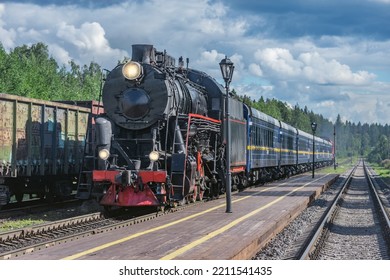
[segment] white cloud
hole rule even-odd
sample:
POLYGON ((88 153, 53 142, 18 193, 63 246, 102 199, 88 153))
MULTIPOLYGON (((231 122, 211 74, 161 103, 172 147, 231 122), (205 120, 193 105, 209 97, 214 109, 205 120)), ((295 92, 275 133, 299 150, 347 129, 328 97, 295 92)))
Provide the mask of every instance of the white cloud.
POLYGON ((373 117, 371 121, 371 122, 375 122, 379 119, 380 120, 385 120, 389 118, 390 104, 390 98, 384 98, 386 99, 378 98, 377 98, 374 112, 376 113, 376 116, 373 117))
POLYGON ((254 56, 257 61, 266 69, 277 75, 289 77, 299 76, 302 68, 302 63, 294 59, 292 55, 289 50, 280 48, 268 48, 256 51, 254 56))
POLYGON ((260 65, 253 63, 251 63, 248 68, 249 72, 254 75, 259 77, 263 76, 263 72, 260 66, 260 65))
POLYGON ((240 94, 250 96, 257 100, 262 95, 266 98, 274 98, 296 105, 305 106, 326 117, 335 119, 338 113, 352 120, 390 122, 390 115, 384 113, 390 103, 387 96, 390 91, 390 79, 388 74, 390 49, 390 40, 384 39, 375 41, 370 37, 362 37, 325 35, 282 38, 268 35, 275 30, 270 27, 269 15, 232 10, 225 1, 210 1, 206 0, 192 1, 173 0, 165 1, 150 0, 146 1, 124 1, 119 4, 106 6, 102 8, 85 8, 78 6, 41 6, 30 4, 0 4, 0 40, 5 48, 11 48, 25 44, 43 42, 48 45, 49 50, 59 63, 67 64, 69 60, 74 60, 79 64, 88 64, 92 61, 99 63, 104 68, 113 68, 117 61, 131 54, 131 45, 142 43, 152 44, 160 51, 165 50, 174 57, 184 56, 190 58, 190 67, 206 72, 223 83, 218 63, 227 55, 234 62, 235 70, 231 86, 240 94), (368 95, 371 102, 366 101, 368 95))
POLYGON ((350 95, 353 102, 339 104, 343 106, 348 109, 346 110, 340 111, 340 115, 344 116, 345 119, 350 120, 358 120, 362 123, 376 123, 374 122, 383 123, 389 123, 390 119, 388 115, 390 100, 390 98, 386 96, 379 96, 372 98, 367 98, 367 96, 356 94, 351 91, 350 95))
POLYGON ((217 65, 224 56, 222 53, 218 53, 218 51, 213 49, 214 50, 208 51, 204 51, 200 54, 200 58, 197 60, 197 64, 209 67, 217 65))
POLYGON ((48 46, 48 48, 51 54, 55 59, 59 65, 67 65, 72 59, 68 51, 67 51, 63 48, 62 47, 57 45, 58 44, 52 44, 48 46))
POLYGON ((89 52, 100 53, 104 53, 111 50, 110 49, 108 41, 105 37, 105 32, 99 23, 95 22, 86 22, 81 25, 80 28, 76 28, 75 26, 62 22, 58 28, 57 34, 58 38, 76 46, 82 53, 89 52))
POLYGON ((375 75, 366 71, 361 71, 353 72, 348 65, 341 63, 334 59, 328 60, 323 57, 317 52, 308 52, 299 54, 295 59, 288 49, 276 48, 266 48, 255 52, 255 59, 259 62, 263 69, 270 76, 274 76, 288 80, 294 79, 297 80, 305 80, 313 83, 320 84, 353 85, 368 85, 375 79, 375 75))
POLYGON ((14 29, 12 28, 11 28, 7 30, 5 21, 2 19, 5 13, 6 8, 4 4, 0 4, 0 41, 5 49, 13 48, 14 46, 14 42, 16 37, 16 33, 14 29))
POLYGON ((69 62, 72 58, 79 64, 88 64, 92 61, 99 63, 101 65, 110 65, 111 67, 115 66, 116 62, 129 54, 125 51, 118 49, 111 48, 110 44, 106 37, 106 33, 102 26, 97 22, 84 22, 79 27, 65 22, 60 22, 56 29, 56 36, 59 42, 63 42, 63 45, 67 45, 69 49, 75 49, 73 56, 63 48, 60 48, 57 43, 49 44, 49 49, 55 52, 52 56, 57 55, 63 62, 66 58, 69 62))

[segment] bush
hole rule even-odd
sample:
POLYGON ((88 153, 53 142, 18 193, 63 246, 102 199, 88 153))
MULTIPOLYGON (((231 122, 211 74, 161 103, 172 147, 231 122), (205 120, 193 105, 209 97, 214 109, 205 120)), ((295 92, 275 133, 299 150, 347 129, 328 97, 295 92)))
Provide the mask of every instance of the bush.
POLYGON ((390 159, 386 159, 381 161, 381 166, 387 169, 390 169, 390 159))

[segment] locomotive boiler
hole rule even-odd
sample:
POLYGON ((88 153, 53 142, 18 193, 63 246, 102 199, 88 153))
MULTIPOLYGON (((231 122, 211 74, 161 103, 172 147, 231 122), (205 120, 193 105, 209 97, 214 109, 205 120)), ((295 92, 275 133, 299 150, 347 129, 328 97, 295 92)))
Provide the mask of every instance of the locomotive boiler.
POLYGON ((165 52, 159 52, 151 45, 132 45, 132 60, 116 66, 107 76, 102 93, 105 114, 96 117, 96 154, 98 158, 93 167, 89 167, 91 176, 78 188, 78 197, 94 195, 106 209, 115 206, 123 207, 142 206, 158 206, 175 203, 183 203, 203 198, 204 194, 217 195, 225 183, 220 180, 223 169, 221 126, 221 109, 223 88, 211 77, 202 72, 189 69, 185 67, 183 59, 179 58, 179 66, 175 67, 175 60, 165 52))

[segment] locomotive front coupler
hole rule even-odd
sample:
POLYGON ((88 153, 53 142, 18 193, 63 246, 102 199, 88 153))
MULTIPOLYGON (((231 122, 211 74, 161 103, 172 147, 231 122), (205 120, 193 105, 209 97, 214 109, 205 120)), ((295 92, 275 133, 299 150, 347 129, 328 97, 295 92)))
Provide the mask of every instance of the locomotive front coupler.
MULTIPOLYGON (((115 182, 119 185, 126 186, 130 186, 137 182, 138 176, 136 171, 132 170, 124 170, 119 173, 119 174, 115 176, 115 182)), ((143 188, 143 186, 138 186, 141 188, 143 188)))

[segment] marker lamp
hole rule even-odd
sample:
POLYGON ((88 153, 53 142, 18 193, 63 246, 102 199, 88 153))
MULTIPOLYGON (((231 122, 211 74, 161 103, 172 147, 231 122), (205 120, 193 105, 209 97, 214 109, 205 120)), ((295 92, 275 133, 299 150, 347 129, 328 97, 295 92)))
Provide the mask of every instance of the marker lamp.
POLYGON ((159 153, 156 151, 152 151, 149 155, 149 157, 150 161, 154 162, 158 161, 159 157, 159 153))
POLYGON ((107 149, 104 149, 100 150, 98 154, 99 158, 103 160, 107 160, 109 158, 110 154, 110 153, 107 149))

